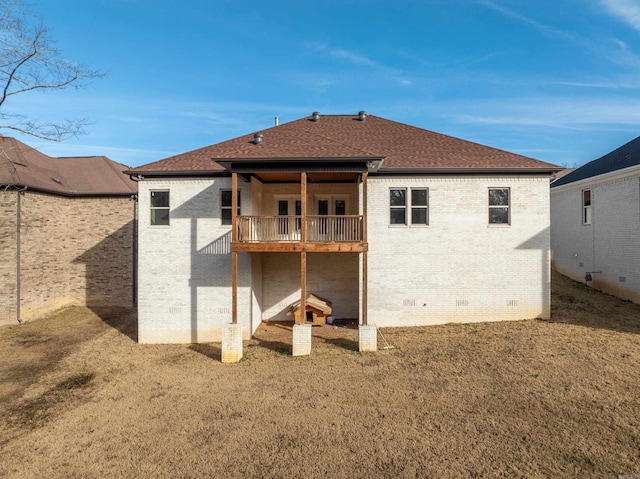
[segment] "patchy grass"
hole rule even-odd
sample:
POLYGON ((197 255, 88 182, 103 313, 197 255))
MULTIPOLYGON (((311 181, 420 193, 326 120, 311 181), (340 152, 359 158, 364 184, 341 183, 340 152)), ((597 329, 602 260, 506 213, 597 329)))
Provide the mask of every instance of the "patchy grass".
POLYGON ((281 325, 262 325, 254 339, 247 341, 244 359, 236 365, 220 364, 220 344, 182 345, 140 345, 135 342, 135 318, 127 311, 66 310, 44 320, 0 329, 0 412, 7 420, 0 423, 0 478, 71 477, 281 478, 424 477, 595 478, 640 475, 640 306, 605 295, 553 273, 552 320, 546 320, 386 329, 383 337, 396 348, 363 355, 357 352, 357 328, 314 328, 311 357, 291 357, 291 330, 281 325))

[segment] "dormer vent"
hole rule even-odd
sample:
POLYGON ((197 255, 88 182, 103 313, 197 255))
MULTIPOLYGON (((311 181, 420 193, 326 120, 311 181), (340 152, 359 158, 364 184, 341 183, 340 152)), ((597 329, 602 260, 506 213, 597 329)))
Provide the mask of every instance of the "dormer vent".
POLYGON ((361 121, 365 121, 367 116, 367 115, 366 111, 360 111, 358 114, 358 120, 361 121))
POLYGON ((320 113, 318 112, 313 112, 312 115, 312 121, 317 122, 320 120, 320 113))
POLYGON ((256 144, 260 144, 263 140, 263 134, 261 133, 255 133, 253 139, 254 137, 253 143, 256 144))

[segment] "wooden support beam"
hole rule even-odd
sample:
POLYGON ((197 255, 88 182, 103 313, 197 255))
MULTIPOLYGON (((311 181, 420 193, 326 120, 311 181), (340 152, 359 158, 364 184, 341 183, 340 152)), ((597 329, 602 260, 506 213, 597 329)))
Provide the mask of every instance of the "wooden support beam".
POLYGON ((367 253, 366 251, 362 253, 362 324, 367 326, 367 322, 368 298, 368 281, 367 277, 368 273, 367 268, 367 253))
POLYGON ((232 222, 232 242, 237 242, 237 211, 238 203, 237 205, 238 189, 238 175, 234 172, 232 175, 232 206, 231 210, 232 222))
POLYGON ((307 198, 307 173, 302 171, 301 176, 301 239, 302 243, 307 241, 307 198))
MULTIPOLYGON (((237 252, 233 251, 231 253, 232 267, 232 323, 237 325, 238 319, 238 315, 237 306, 238 302, 237 291, 237 252)), ((232 177, 232 242, 237 241, 237 208, 238 182, 237 173, 233 172, 232 177)))
POLYGON ((300 319, 300 324, 306 324, 306 287, 307 259, 307 252, 300 252, 301 258, 301 299, 300 310, 301 314, 299 315, 300 319))
POLYGON ((363 212, 362 213, 363 217, 363 221, 362 242, 366 244, 367 242, 367 185, 368 173, 364 172, 362 175, 363 192, 362 203, 363 212))
POLYGON ((294 242, 266 243, 257 242, 253 243, 231 243, 231 251, 236 252, 315 252, 332 252, 359 253, 367 250, 369 245, 361 243, 304 243, 294 242))

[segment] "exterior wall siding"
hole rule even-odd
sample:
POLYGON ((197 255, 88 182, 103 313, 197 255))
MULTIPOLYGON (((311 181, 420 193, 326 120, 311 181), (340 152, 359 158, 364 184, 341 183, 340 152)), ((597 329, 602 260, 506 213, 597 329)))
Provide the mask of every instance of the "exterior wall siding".
MULTIPOLYGON (((358 318, 358 293, 359 289, 358 254, 354 253, 307 253, 307 292, 315 294, 332 302, 332 310, 334 315, 339 318, 358 318)), ((293 320, 293 317, 286 314, 290 304, 300 299, 301 292, 300 283, 300 254, 294 253, 263 253, 263 312, 262 316, 264 320, 293 320)))
MULTIPOLYGON (((189 343, 221 341, 221 326, 232 321, 230 226, 220 225, 220 189, 231 189, 231 181, 228 177, 215 179, 144 180, 139 183, 139 268, 138 338, 141 343, 189 343), (170 190, 170 226, 150 226, 150 190, 170 190)), ((248 253, 238 253, 238 321, 242 323, 244 337, 248 338, 258 326, 261 317, 253 315, 259 307, 251 289, 252 259, 248 253)), ((241 209, 243 214, 251 214, 251 190, 246 182, 238 182, 241 193, 241 209)))
MULTIPOLYGON (((135 202, 128 197, 72 198, 40 193, 27 190, 21 197, 21 254, 20 275, 21 319, 26 320, 37 318, 57 308, 72 305, 132 307, 133 302, 133 270, 134 266, 133 243, 135 202)), ((3 251, 3 255, 10 255, 15 279, 16 253, 14 232, 12 250, 3 251)), ((12 206, 12 227, 16 228, 17 203, 12 206)), ((16 303, 14 278, 9 299, 12 303, 16 303)), ((6 309, 16 319, 16 305, 6 309)))
POLYGON ((480 176, 447 177, 370 177, 368 183, 368 320, 380 326, 406 326, 464 322, 492 321, 550 317, 549 177, 480 176), (399 187, 429 188, 429 226, 389 226, 389 189, 399 187), (510 187, 511 225, 488 225, 488 188, 510 187))
POLYGON ((593 281, 589 283, 594 288, 640 304, 640 258, 638 254, 640 247, 640 174, 636 171, 624 176, 613 175, 585 180, 575 184, 564 185, 551 191, 551 202, 552 262, 554 269, 578 281, 584 282, 586 272, 599 272, 592 275, 593 281), (591 225, 584 225, 582 221, 582 193, 583 189, 591 189, 592 213, 591 225))
MULTIPOLYGON (((550 317, 549 176, 494 176, 382 177, 376 176, 368 179, 368 320, 379 326, 405 326, 465 322, 511 320, 550 317), (429 226, 389 226, 389 189, 398 187, 429 188, 429 226), (510 225, 488 225, 488 191, 489 187, 510 188, 510 225)), ((230 178, 210 179, 145 179, 139 183, 139 341, 149 343, 178 343, 220 341, 222 325, 231 321, 231 288, 230 227, 220 225, 220 190, 231 188, 230 178), (170 190, 171 224, 167 227, 149 226, 149 204, 150 190, 170 190)), ((247 339, 262 320, 287 319, 286 309, 300 294, 300 256, 293 253, 239 253, 238 292, 238 316, 247 339)), ((360 317, 361 255, 353 253, 309 253, 306 290, 332 300, 335 316, 353 318, 360 317)), ((295 195, 298 185, 263 185, 240 182, 243 214, 275 214, 275 198, 279 195, 295 195)), ((362 211, 361 185, 336 185, 345 191, 331 191, 331 185, 322 185, 327 191, 310 191, 310 195, 347 194, 350 214, 362 211)))
POLYGON ((16 241, 17 229, 17 192, 9 190, 0 190, 0 324, 9 323, 16 323, 17 305, 17 263, 17 245, 16 241))

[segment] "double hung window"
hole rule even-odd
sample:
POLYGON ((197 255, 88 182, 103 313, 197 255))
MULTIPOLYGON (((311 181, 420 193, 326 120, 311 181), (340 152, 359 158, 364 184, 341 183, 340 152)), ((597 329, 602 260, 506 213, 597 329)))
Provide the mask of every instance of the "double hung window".
POLYGON ((390 189, 390 225, 407 225, 409 220, 411 225, 428 225, 428 188, 413 188, 408 190, 405 188, 390 189))
POLYGON ((170 218, 170 195, 168 190, 152 190, 150 193, 150 225, 155 226, 169 226, 170 218))
MULTIPOLYGON (((232 225, 232 190, 221 190, 220 208, 221 220, 221 225, 232 225)), ((237 193, 237 215, 241 215, 241 195, 239 190, 237 193)))
POLYGON ((488 193, 489 215, 489 224, 503 224, 510 225, 510 188, 489 188, 488 193))

